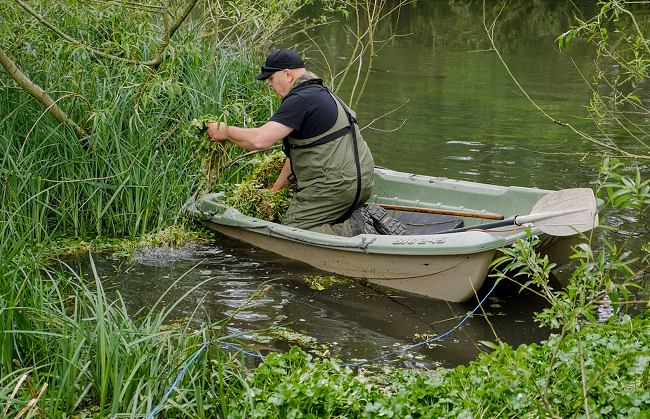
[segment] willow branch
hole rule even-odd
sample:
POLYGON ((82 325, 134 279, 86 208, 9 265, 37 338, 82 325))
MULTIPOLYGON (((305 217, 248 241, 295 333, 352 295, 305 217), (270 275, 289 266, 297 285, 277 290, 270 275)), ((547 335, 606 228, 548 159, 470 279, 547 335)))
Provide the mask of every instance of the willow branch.
POLYGON ((617 147, 604 143, 577 129, 570 124, 556 119, 550 115, 535 102, 517 80, 510 70, 495 44, 494 37, 494 29, 500 13, 497 16, 488 29, 487 22, 485 0, 483 2, 483 25, 491 46, 491 50, 495 52, 500 61, 515 84, 523 96, 546 118, 557 124, 568 128, 583 139, 604 148, 615 152, 625 158, 650 159, 650 156, 632 154, 617 147))
POLYGON ((379 120, 396 111, 404 106, 408 103, 409 103, 410 99, 407 99, 406 101, 397 107, 376 118, 375 118, 369 123, 360 130, 363 130, 367 128, 374 129, 370 127, 373 123, 379 120))
POLYGON ((612 5, 619 10, 628 15, 631 19, 633 23, 640 40, 642 41, 646 50, 650 55, 650 49, 648 45, 647 41, 643 33, 640 29, 634 15, 628 10, 619 5, 619 1, 613 0, 612 5))
POLYGON ((155 71, 162 62, 162 57, 173 36, 190 14, 194 8, 198 1, 199 0, 188 0, 181 12, 177 17, 165 31, 162 42, 158 46, 152 65, 150 65, 155 71))
POLYGON ((137 65, 152 66, 156 64, 156 60, 148 61, 142 61, 127 59, 102 52, 87 45, 69 36, 61 31, 53 25, 46 21, 43 17, 21 0, 13 0, 17 3, 37 20, 46 27, 64 39, 73 44, 84 48, 96 56, 114 61, 130 64, 137 65))
MULTIPOLYGON (((118 3, 123 7, 128 9, 140 11, 144 11, 149 13, 162 14, 163 7, 161 6, 126 1, 112 0, 92 0, 92 3, 109 4, 109 3, 113 4, 118 3)), ((79 0, 82 3, 90 3, 89 1, 79 0)))
POLYGON ((82 139, 88 136, 87 132, 79 126, 62 111, 48 93, 39 86, 30 80, 14 63, 5 53, 0 46, 0 63, 5 69, 8 75, 29 94, 45 106, 48 112, 60 123, 65 124, 73 128, 78 138, 82 139))
POLYGON ((149 61, 143 61, 128 59, 110 54, 105 53, 89 46, 69 36, 44 19, 43 17, 22 0, 13 0, 42 24, 64 39, 73 44, 84 48, 96 56, 107 59, 128 64, 146 66, 156 70, 162 62, 162 57, 165 50, 169 44, 172 37, 189 15, 199 0, 189 0, 175 20, 165 29, 162 41, 158 44, 154 58, 149 61))
POLYGON ((152 76, 157 70, 162 63, 165 50, 171 41, 172 37, 192 11, 198 0, 188 0, 181 12, 170 26, 168 22, 165 18, 164 25, 165 26, 163 40, 158 44, 155 55, 153 60, 146 64, 151 71, 147 74, 146 74, 141 82, 136 95, 136 103, 140 103, 146 85, 152 76))

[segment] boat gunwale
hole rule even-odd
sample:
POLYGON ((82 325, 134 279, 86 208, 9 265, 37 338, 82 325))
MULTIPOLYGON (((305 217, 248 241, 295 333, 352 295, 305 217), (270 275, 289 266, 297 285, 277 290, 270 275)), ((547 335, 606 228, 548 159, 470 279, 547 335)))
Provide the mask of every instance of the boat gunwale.
MULTIPOLYGON (((499 230, 481 230, 479 225, 476 230, 456 233, 450 233, 427 235, 407 235, 409 236, 363 234, 351 237, 345 237, 321 233, 288 226, 244 215, 234 208, 221 204, 215 203, 217 209, 209 212, 201 212, 201 216, 195 217, 204 224, 211 223, 227 228, 250 230, 258 234, 265 234, 276 238, 318 247, 335 248, 342 250, 364 252, 370 254, 403 255, 435 256, 440 255, 462 255, 495 250, 508 246, 520 239, 526 238, 526 228, 522 226, 515 230, 511 229, 499 230), (454 241, 479 243, 469 249, 463 249, 456 245, 450 245, 447 239, 458 239, 454 241), (426 243, 435 236, 436 243, 426 243), (222 222, 223 218, 236 223, 222 222)), ((531 233, 540 237, 546 236, 536 228, 532 228, 531 233)))
MULTIPOLYGON (((315 232, 285 225, 245 215, 236 209, 220 202, 227 192, 223 192, 196 193, 187 201, 184 207, 185 212, 204 223, 213 223, 226 228, 238 228, 247 229, 281 239, 318 247, 337 248, 344 250, 387 255, 419 255, 426 256, 449 255, 465 255, 501 249, 527 237, 527 226, 519 226, 503 227, 498 229, 482 230, 479 223, 472 230, 437 234, 416 234, 407 236, 362 234, 354 237, 345 237, 315 232)), ((516 186, 504 186, 401 172, 375 166, 375 175, 379 183, 385 182, 399 184, 407 184, 459 193, 481 194, 493 198, 513 194, 523 193, 527 196, 543 196, 554 191, 516 186)), ((374 194, 369 201, 383 203, 400 199, 374 194)), ((531 234, 543 239, 548 235, 532 225, 531 234)), ((420 208, 426 208, 428 203, 417 200, 417 204, 425 204, 420 208)), ((469 210, 478 213, 483 211, 469 210)))

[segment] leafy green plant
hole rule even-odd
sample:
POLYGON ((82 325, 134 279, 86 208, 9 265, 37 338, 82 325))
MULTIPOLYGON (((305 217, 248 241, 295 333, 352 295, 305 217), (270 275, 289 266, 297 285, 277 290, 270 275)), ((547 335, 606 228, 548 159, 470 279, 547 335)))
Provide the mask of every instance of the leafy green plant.
MULTIPOLYGON (((568 281, 560 290, 552 289, 548 278, 554 265, 550 264, 547 257, 541 258, 535 251, 535 247, 540 241, 529 232, 527 240, 522 240, 509 249, 503 249, 504 256, 494 261, 494 266, 499 266, 494 275, 499 280, 515 280, 522 277, 521 286, 539 294, 549 302, 549 307, 536 314, 536 319, 543 325, 561 332, 551 339, 553 348, 546 364, 545 379, 534 382, 535 398, 539 400, 538 408, 551 417, 563 417, 580 413, 589 416, 589 412, 609 413, 617 410, 610 405, 605 406, 593 400, 592 387, 599 387, 616 407, 620 400, 612 395, 614 388, 610 383, 610 374, 616 375, 622 364, 629 368, 628 357, 639 363, 637 356, 647 356, 650 352, 650 347, 645 344, 629 344, 633 352, 620 351, 616 356, 610 355, 602 360, 592 359, 585 351, 585 344, 595 335, 583 334, 586 329, 592 331, 600 327, 597 312, 601 305, 612 305, 617 309, 630 303, 630 291, 642 288, 633 280, 646 269, 635 266, 638 261, 628 249, 620 248, 603 238, 603 247, 597 253, 592 249, 587 238, 575 247, 573 257, 579 264, 568 281), (573 407, 573 412, 566 411, 555 401, 560 399, 557 394, 567 392, 567 386, 576 386, 579 390, 572 399, 561 401, 573 407), (581 380, 580 386, 562 375, 570 358, 572 364, 567 372, 567 377, 571 376, 571 369, 581 380), (571 356, 567 356, 566 350, 572 351, 571 356)), ((610 199, 608 204, 615 208, 635 208, 640 220, 647 205, 648 186, 637 171, 633 179, 621 174, 615 170, 625 168, 616 162, 605 159, 601 168, 603 174, 602 185, 610 199)), ((512 351, 503 364, 501 358, 489 357, 498 366, 503 366, 503 374, 513 374, 513 378, 523 376, 526 381, 532 381, 537 373, 526 366, 530 362, 516 355, 522 348, 513 351, 501 342, 499 346, 488 344, 493 349, 512 351)), ((620 314, 611 317, 598 333, 608 333, 609 327, 619 327, 625 330, 625 326, 618 323, 620 317, 623 324, 630 321, 629 317, 620 314)), ((629 410, 629 398, 619 406, 625 406, 618 414, 642 414, 647 407, 629 410)), ((525 397, 525 404, 531 404, 530 396, 525 397)), ((604 341, 598 340, 594 344, 601 345, 604 341)), ((641 370, 645 370, 649 367, 645 363, 641 370)), ((637 377, 630 377, 634 383, 637 377)))
POLYGON ((650 411, 650 322, 646 316, 635 318, 610 319, 605 325, 589 323, 579 330, 562 336, 554 335, 541 344, 523 345, 515 349, 504 343, 490 345, 493 352, 481 354, 477 360, 451 370, 425 371, 413 369, 388 370, 379 378, 342 366, 335 361, 315 359, 296 348, 283 355, 271 354, 243 383, 242 397, 230 402, 230 417, 290 417, 303 418, 366 417, 433 418, 442 417, 499 417, 510 418, 533 417, 600 417, 604 418, 627 417, 645 417, 650 411))
POLYGON ((227 192, 224 204, 235 208, 246 215, 270 221, 280 222, 290 205, 293 193, 290 189, 284 188, 277 192, 271 192, 270 190, 282 169, 286 156, 281 152, 276 151, 257 159, 251 160, 248 164, 251 174, 241 183, 227 192))

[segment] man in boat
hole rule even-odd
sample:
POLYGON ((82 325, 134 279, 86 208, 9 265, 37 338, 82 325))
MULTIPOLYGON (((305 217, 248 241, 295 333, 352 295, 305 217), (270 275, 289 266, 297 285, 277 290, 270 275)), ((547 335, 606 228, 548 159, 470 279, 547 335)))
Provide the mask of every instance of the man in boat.
POLYGON ((267 150, 278 141, 283 140, 283 150, 287 157, 280 175, 271 190, 276 192, 283 188, 293 185, 296 193, 282 221, 286 225, 318 232, 349 237, 364 233, 377 234, 374 224, 382 234, 405 234, 407 229, 375 204, 366 211, 360 210, 370 197, 374 184, 374 161, 369 148, 361 135, 354 112, 326 87, 321 79, 307 70, 299 54, 290 50, 281 49, 273 52, 267 57, 257 80, 266 80, 282 101, 281 105, 267 123, 258 128, 243 128, 214 123, 208 124, 207 131, 212 141, 228 140, 247 150, 267 150), (379 220, 374 223, 371 216, 379 220))

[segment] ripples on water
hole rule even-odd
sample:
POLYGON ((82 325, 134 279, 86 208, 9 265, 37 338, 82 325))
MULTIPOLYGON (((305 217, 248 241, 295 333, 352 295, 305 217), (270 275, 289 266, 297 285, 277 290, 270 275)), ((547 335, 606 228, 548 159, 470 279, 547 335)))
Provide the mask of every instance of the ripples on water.
MULTIPOLYGON (((331 354, 346 362, 375 358, 451 330, 477 304, 473 302, 460 304, 428 299, 354 281, 320 290, 311 289, 302 277, 328 274, 308 266, 227 238, 219 238, 209 245, 192 245, 177 249, 163 247, 138 251, 128 263, 106 255, 93 255, 94 262, 107 290, 119 290, 131 314, 152 307, 169 287, 162 303, 170 305, 189 292, 173 313, 173 318, 182 319, 193 316, 193 322, 217 321, 235 315, 225 330, 227 334, 265 329, 271 326, 285 326, 296 332, 316 338, 319 344, 328 346, 331 354), (259 298, 251 300, 256 291, 269 287, 259 298), (207 281, 196 289, 191 290, 203 281, 207 281)), ((478 342, 483 340, 494 341, 493 328, 501 339, 511 344, 538 342, 546 338, 549 332, 540 328, 533 321, 533 312, 543 309, 544 303, 529 293, 519 294, 517 287, 500 283, 484 305, 489 321, 480 313, 465 323, 463 327, 429 347, 423 345, 415 349, 394 355, 377 363, 405 367, 448 367, 469 363, 484 347, 478 342)), ((285 351, 290 347, 286 342, 274 340, 268 343, 254 345, 263 355, 273 350, 285 351)), ((82 258, 73 262, 83 272, 90 273, 88 260, 82 258)), ((486 293, 491 286, 487 283, 480 292, 486 293)), ((250 335, 244 338, 253 343, 250 335)))

